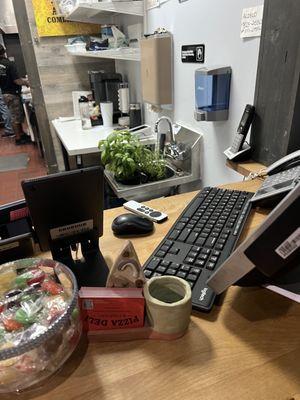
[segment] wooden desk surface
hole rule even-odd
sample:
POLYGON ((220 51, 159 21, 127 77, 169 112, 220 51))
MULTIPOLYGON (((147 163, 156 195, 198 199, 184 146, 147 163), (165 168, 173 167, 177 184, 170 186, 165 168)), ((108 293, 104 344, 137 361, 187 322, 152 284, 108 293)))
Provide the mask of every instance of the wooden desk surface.
POLYGON ((225 165, 234 170, 242 175, 246 177, 251 173, 256 173, 260 171, 265 168, 266 168, 266 166, 260 163, 250 160, 249 161, 237 162, 227 160, 225 165))
MULTIPOLYGON (((215 306, 210 314, 193 314, 187 335, 178 340, 169 342, 146 340, 110 343, 89 343, 85 349, 84 342, 58 374, 39 391, 14 397, 18 399, 59 400, 154 400, 203 400, 289 400, 298 398, 300 391, 300 341, 299 337, 300 317, 300 305, 265 289, 232 287, 227 291, 221 306, 215 306)), ((164 236, 180 212, 194 195, 190 193, 149 202, 152 206, 168 213, 169 221, 156 227, 156 232, 151 236, 132 240, 142 263, 164 236)), ((104 237, 100 239, 101 249, 109 264, 116 255, 123 241, 112 236, 110 226, 113 218, 123 212, 123 208, 105 211, 104 237)), ((265 217, 264 211, 251 214, 244 233, 249 234, 265 217)), ((230 188, 256 190, 260 183, 254 181, 225 186, 230 188)))

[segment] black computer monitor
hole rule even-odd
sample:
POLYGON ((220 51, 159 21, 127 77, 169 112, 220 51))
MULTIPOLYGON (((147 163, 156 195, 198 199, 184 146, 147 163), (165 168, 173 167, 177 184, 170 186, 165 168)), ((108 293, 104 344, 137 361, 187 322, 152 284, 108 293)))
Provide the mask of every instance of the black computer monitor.
POLYGON ((282 200, 253 234, 243 242, 209 279, 207 283, 215 292, 219 294, 233 284, 237 284, 241 286, 248 286, 261 285, 279 287, 281 290, 274 290, 281 293, 288 292, 295 294, 292 298, 298 299, 300 294, 300 182, 296 187, 282 200))
POLYGON ((62 262, 72 269, 77 279, 79 286, 105 286, 108 269, 99 249, 98 241, 103 232, 103 214, 104 180, 102 167, 92 167, 83 169, 65 172, 28 180, 22 182, 22 187, 37 237, 42 251, 51 250, 53 258, 58 261, 62 262), (80 243, 83 259, 73 261, 71 249, 75 250, 80 243))

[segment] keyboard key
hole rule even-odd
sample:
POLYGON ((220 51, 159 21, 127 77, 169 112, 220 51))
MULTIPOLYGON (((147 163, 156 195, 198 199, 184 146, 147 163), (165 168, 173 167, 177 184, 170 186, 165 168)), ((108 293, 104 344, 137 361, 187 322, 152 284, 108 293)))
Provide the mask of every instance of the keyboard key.
POLYGON ((189 272, 191 267, 190 266, 182 265, 180 268, 181 271, 189 272))
POLYGON ((197 276, 201 273, 202 269, 195 267, 194 267, 190 269, 190 273, 193 274, 197 275, 197 276))
POLYGON ((219 257, 221 253, 219 250, 213 250, 212 253, 213 256, 219 257))
POLYGON ((152 271, 155 270, 158 265, 159 265, 160 261, 159 259, 155 258, 153 258, 146 267, 147 269, 152 271))
POLYGON ((211 262, 208 262, 205 268, 209 270, 214 270, 215 266, 215 263, 211 262))
POLYGON ((170 268, 166 270, 165 275, 175 276, 174 275, 176 274, 176 270, 171 268, 170 268))
POLYGON ((169 267, 171 263, 170 261, 164 260, 161 262, 161 266, 165 267, 169 267))
POLYGON ((164 273, 167 269, 167 267, 162 266, 158 266, 160 267, 157 267, 156 271, 160 273, 164 273))
POLYGON ((224 248, 224 244, 217 244, 215 247, 216 249, 221 250, 224 248))
POLYGON ((230 234, 223 234, 225 233, 221 234, 220 238, 225 239, 227 239, 229 235, 230 234))
POLYGON ((193 265, 194 261, 195 263, 195 258, 193 257, 194 258, 188 257, 184 260, 184 263, 188 264, 193 265))
POLYGON ((199 259, 195 261, 194 265, 197 267, 203 267, 205 265, 205 261, 203 260, 199 260, 199 259))
POLYGON ((175 247, 173 247, 169 250, 169 254, 172 254, 177 255, 179 252, 181 250, 175 247))
POLYGON ((209 261, 216 263, 218 259, 219 258, 215 256, 211 256, 209 261))
POLYGON ((184 229, 185 225, 186 224, 182 222, 178 222, 180 223, 176 224, 175 229, 180 231, 184 229))
POLYGON ((194 252, 199 253, 201 249, 201 247, 197 246, 193 246, 191 250, 194 252))
POLYGON ((190 204, 187 210, 185 211, 184 216, 184 217, 189 218, 191 218, 201 204, 203 202, 204 198, 200 198, 198 197, 191 203, 190 204))
POLYGON ((199 236, 206 239, 206 237, 207 239, 209 235, 207 233, 201 232, 201 234, 199 236))
POLYGON ((192 274, 188 274, 186 278, 187 281, 190 281, 195 282, 197 280, 197 276, 192 274))
POLYGON ((150 278, 152 273, 152 271, 146 269, 147 270, 144 270, 145 279, 146 278, 150 278))
POLYGON ((201 254, 210 254, 211 253, 211 249, 205 248, 204 247, 201 251, 201 254))
POLYGON ((182 217, 179 222, 185 223, 189 222, 189 218, 183 217, 182 217))
POLYGON ((198 237, 197 241, 196 239, 196 244, 200 246, 204 245, 204 244, 206 240, 206 238, 198 237))
POLYGON ((189 229, 185 228, 181 233, 179 237, 178 236, 178 241, 185 242, 186 238, 188 237, 191 232, 191 229, 189 229))
POLYGON ((180 268, 180 264, 176 263, 172 263, 170 268, 177 270, 180 268))
POLYGON ((188 253, 188 257, 195 258, 197 257, 198 253, 198 252, 191 251, 188 253))
POLYGON ((162 246, 160 250, 165 252, 169 251, 169 246, 164 246, 166 245, 162 246))
POLYGON ((194 244, 194 243, 199 235, 200 234, 196 232, 192 232, 189 236, 186 241, 186 243, 190 244, 194 244))
POLYGON ((180 235, 180 231, 175 229, 176 230, 173 230, 169 236, 169 239, 174 240, 176 240, 179 235, 180 235))
POLYGON ((156 255, 158 257, 163 258, 166 254, 166 252, 161 250, 157 252, 156 255))
POLYGON ((181 278, 184 279, 185 279, 186 275, 186 272, 182 271, 178 271, 176 274, 176 276, 181 278))
POLYGON ((203 260, 204 260, 204 261, 208 259, 208 255, 206 254, 200 254, 198 257, 198 259, 203 260))
POLYGON ((157 277, 162 276, 162 274, 157 272, 154 272, 153 275, 153 277, 157 277))
POLYGON ((212 236, 210 236, 207 240, 206 242, 206 246, 211 247, 213 247, 215 245, 217 238, 212 236))

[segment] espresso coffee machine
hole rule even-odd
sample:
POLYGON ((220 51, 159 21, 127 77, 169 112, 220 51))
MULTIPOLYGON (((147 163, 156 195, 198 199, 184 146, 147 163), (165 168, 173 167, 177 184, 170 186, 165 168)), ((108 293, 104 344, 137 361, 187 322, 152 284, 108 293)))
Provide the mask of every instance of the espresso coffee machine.
MULTIPOLYGON (((118 118, 121 116, 121 112, 119 110, 118 97, 118 93, 119 85, 122 81, 122 75, 118 73, 108 73, 101 71, 89 71, 89 76, 90 84, 94 100, 96 105, 100 105, 101 102, 110 101, 113 103, 113 122, 116 123, 118 122, 118 118)), ((100 116, 98 123, 102 125, 102 119, 100 116)))

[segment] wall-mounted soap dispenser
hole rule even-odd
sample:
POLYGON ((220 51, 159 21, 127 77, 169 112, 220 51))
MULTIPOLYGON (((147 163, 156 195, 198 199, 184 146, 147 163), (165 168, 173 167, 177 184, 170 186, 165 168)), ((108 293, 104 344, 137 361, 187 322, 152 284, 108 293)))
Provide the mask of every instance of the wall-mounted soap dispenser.
POLYGON ((195 95, 196 109, 194 114, 196 121, 219 121, 228 119, 230 94, 231 71, 231 67, 220 67, 216 68, 200 68, 195 71, 195 95))

